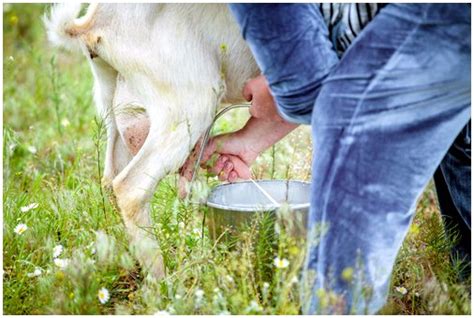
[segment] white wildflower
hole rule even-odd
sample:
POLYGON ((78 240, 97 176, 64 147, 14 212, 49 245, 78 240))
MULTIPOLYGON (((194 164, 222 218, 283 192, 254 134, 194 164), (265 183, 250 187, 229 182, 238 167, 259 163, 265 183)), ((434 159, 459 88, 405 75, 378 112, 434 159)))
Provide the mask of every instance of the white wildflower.
POLYGON ((185 227, 185 223, 183 222, 179 222, 178 225, 179 229, 184 229, 185 227))
POLYGON ((197 228, 195 228, 192 230, 193 234, 195 234, 197 236, 201 236, 201 229, 197 228))
POLYGON ((22 235, 28 228, 26 224, 21 223, 19 224, 15 227, 14 232, 19 235, 22 235))
POLYGON ((9 61, 13 62, 15 60, 13 56, 9 56, 8 59, 9 61))
POLYGON ((274 260, 274 266, 280 269, 287 268, 289 265, 289 261, 286 259, 285 258, 281 259, 278 257, 277 256, 274 260))
POLYGON ((54 264, 58 267, 62 269, 66 267, 68 265, 69 261, 69 259, 67 259, 55 258, 54 260, 54 264))
POLYGON ((53 258, 58 258, 61 254, 63 251, 63 246, 59 244, 60 245, 55 246, 53 249, 53 258))
POLYGON ((105 287, 102 287, 98 292, 98 298, 101 304, 103 304, 107 303, 110 297, 109 292, 105 287))
POLYGON ((38 207, 40 205, 37 203, 31 203, 31 204, 24 206, 20 208, 21 212, 25 213, 29 211, 38 207))
POLYGON ((65 119, 62 119, 61 124, 63 127, 68 127, 70 124, 69 120, 67 118, 63 118, 65 119))
POLYGON ((29 146, 27 149, 30 153, 35 154, 37 153, 37 148, 33 146, 29 146))
POLYGON ((401 294, 404 295, 406 295, 408 291, 407 290, 406 288, 402 286, 403 287, 396 287, 395 290, 401 294))
POLYGON ((265 300, 268 297, 269 293, 270 284, 268 282, 264 282, 262 288, 262 295, 265 300))
POLYGON ((205 293, 202 289, 198 289, 195 291, 195 295, 197 299, 202 299, 205 293))
POLYGON ((263 310, 261 306, 255 301, 253 301, 255 300, 251 301, 249 305, 246 309, 246 312, 259 312, 263 310))
POLYGON ((233 283, 234 281, 233 277, 229 275, 226 275, 226 278, 229 283, 233 283))
POLYGON ((10 143, 12 144, 9 144, 8 149, 11 151, 9 152, 13 152, 15 149, 17 145, 14 143, 10 143))
POLYGON ((182 299, 182 296, 180 294, 176 294, 175 297, 176 300, 178 300, 182 299))
POLYGON ((197 289, 195 292, 195 308, 199 308, 201 306, 205 292, 201 289, 197 289))
POLYGON ((297 284, 299 281, 297 277, 298 276, 293 276, 293 277, 290 282, 292 284, 297 284))
POLYGON ((41 269, 39 268, 35 268, 35 269, 32 273, 28 273, 27 276, 30 277, 37 277, 41 275, 42 273, 41 269))

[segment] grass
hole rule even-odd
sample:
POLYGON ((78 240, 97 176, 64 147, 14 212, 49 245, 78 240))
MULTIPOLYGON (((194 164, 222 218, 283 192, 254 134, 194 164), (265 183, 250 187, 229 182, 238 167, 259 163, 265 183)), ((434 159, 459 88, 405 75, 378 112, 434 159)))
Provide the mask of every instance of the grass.
MULTIPOLYGON (((4 53, 3 198, 3 309, 5 314, 146 314, 162 311, 179 314, 215 314, 228 312, 235 314, 298 314, 301 308, 298 284, 294 281, 303 258, 304 242, 285 236, 284 231, 275 236, 271 225, 262 222, 244 231, 232 242, 213 242, 206 228, 201 227, 205 209, 194 205, 187 205, 176 197, 176 176, 170 176, 160 183, 152 202, 153 231, 161 243, 167 274, 166 280, 157 282, 144 277, 135 259, 131 257, 120 216, 101 189, 100 184, 104 145, 101 123, 96 119, 92 99, 92 77, 89 69, 82 57, 57 52, 48 47, 40 19, 46 6, 35 4, 4 4, 4 53), (61 269, 53 262, 53 248, 59 244, 65 248, 59 258, 68 259, 71 266, 61 269), (275 270, 272 261, 277 256, 288 259, 290 267, 275 270), (110 291, 110 300, 103 305, 98 300, 98 290, 104 287, 110 291), (257 225, 261 226, 273 241, 263 239, 257 235, 257 225), (13 231, 20 222, 29 227, 21 236, 13 231), (27 212, 21 212, 21 207, 38 202, 38 207, 27 212), (42 271, 39 276, 31 275, 36 269, 42 271)), ((389 299, 382 313, 391 314, 470 314, 470 282, 457 283, 456 274, 448 259, 451 242, 444 233, 432 184, 420 199, 415 219, 398 257, 393 276, 389 299), (408 291, 403 295, 397 288, 403 287, 408 291)), ((261 156, 253 168, 256 178, 292 178, 306 180, 310 178, 310 138, 307 128, 301 128, 261 156)), ((237 129, 245 121, 245 110, 226 115, 218 124, 216 132, 237 129)), ((201 177, 206 183, 215 184, 215 179, 201 177)))

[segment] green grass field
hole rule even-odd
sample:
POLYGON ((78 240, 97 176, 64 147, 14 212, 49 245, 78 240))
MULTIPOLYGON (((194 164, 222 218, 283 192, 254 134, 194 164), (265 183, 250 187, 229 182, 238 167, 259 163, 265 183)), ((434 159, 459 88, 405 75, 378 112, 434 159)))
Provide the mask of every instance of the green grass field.
MULTIPOLYGON (((41 21, 46 6, 34 4, 3 4, 3 64, 4 70, 3 104, 3 310, 5 314, 151 314, 156 313, 187 314, 298 314, 301 308, 297 277, 303 258, 304 242, 289 238, 283 233, 275 239, 275 246, 258 239, 255 227, 241 233, 233 242, 213 242, 202 225, 204 208, 186 205, 177 198, 176 176, 169 176, 159 184, 152 203, 154 226, 152 230, 161 243, 167 272, 166 280, 158 282, 144 277, 135 259, 130 255, 123 225, 119 214, 100 187, 100 178, 105 147, 103 131, 92 101, 92 76, 84 57, 59 52, 48 45, 41 21), (276 256, 289 260, 288 268, 275 269, 272 262, 276 256), (34 203, 38 206, 24 213, 21 208, 34 203), (27 230, 19 231, 18 224, 26 224, 27 230), (109 296, 103 294, 103 288, 107 289, 109 296)), ((451 266, 448 258, 451 242, 444 233, 438 209, 434 188, 431 184, 421 197, 414 222, 399 254, 392 279, 389 300, 382 313, 387 314, 470 314, 470 281, 461 283, 456 282, 456 269, 451 266)), ((302 127, 262 155, 252 169, 257 178, 288 178, 306 180, 310 179, 311 143, 307 127, 302 127)), ((247 118, 243 111, 231 114, 219 122, 216 132, 237 129, 247 118)), ((207 178, 208 184, 216 184, 215 178, 207 178)))

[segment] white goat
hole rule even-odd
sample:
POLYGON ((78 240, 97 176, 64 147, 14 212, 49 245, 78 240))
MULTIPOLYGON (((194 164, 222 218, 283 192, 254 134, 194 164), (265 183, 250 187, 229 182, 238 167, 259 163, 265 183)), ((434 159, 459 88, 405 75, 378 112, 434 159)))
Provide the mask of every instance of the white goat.
POLYGON ((77 18, 80 11, 80 4, 60 4, 53 7, 51 13, 44 19, 50 40, 56 45, 84 53, 89 61, 94 77, 95 103, 107 126, 107 145, 103 185, 112 187, 131 241, 131 247, 144 268, 158 279, 165 274, 158 243, 143 229, 150 226, 149 203, 158 182, 167 174, 175 171, 182 165, 197 141, 211 122, 217 104, 222 101, 232 102, 241 100, 241 90, 246 80, 258 74, 258 68, 235 23, 226 6, 221 4, 91 4, 83 17, 77 18), (145 112, 132 114, 126 110, 129 104, 139 105, 145 112), (220 87, 224 87, 223 95, 217 95, 220 87), (226 54, 222 54, 222 44, 226 47, 226 54))

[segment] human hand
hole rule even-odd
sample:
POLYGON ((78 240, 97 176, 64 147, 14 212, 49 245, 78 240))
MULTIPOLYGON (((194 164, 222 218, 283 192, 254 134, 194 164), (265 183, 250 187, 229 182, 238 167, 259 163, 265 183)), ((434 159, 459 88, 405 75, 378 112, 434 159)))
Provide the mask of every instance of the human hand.
MULTIPOLYGON (((217 175, 220 181, 225 181, 234 182, 240 179, 248 179, 251 177, 250 166, 259 154, 258 150, 252 148, 252 142, 250 139, 250 144, 244 142, 238 132, 228 134, 220 135, 210 139, 204 151, 200 164, 201 168, 206 168, 209 173, 217 175)), ((192 174, 195 166, 195 162, 200 151, 200 140, 193 151, 180 170, 179 189, 179 195, 183 198, 186 194, 186 185, 192 178, 192 174)))
POLYGON ((279 122, 284 122, 283 118, 278 114, 277 107, 273 97, 271 94, 268 83, 264 75, 260 75, 248 81, 245 85, 242 93, 244 98, 248 101, 252 101, 249 111, 252 116, 259 119, 272 121, 279 122))
MULTIPOLYGON (((221 181, 227 180, 233 182, 238 178, 245 179, 250 178, 250 166, 262 150, 258 148, 260 143, 254 140, 252 136, 242 136, 243 129, 232 133, 223 134, 209 139, 208 143, 203 153, 200 164, 202 168, 206 168, 208 172, 218 175, 221 181)), ((189 181, 192 177, 192 171, 200 149, 200 141, 195 148, 181 169, 180 173, 189 181)))

